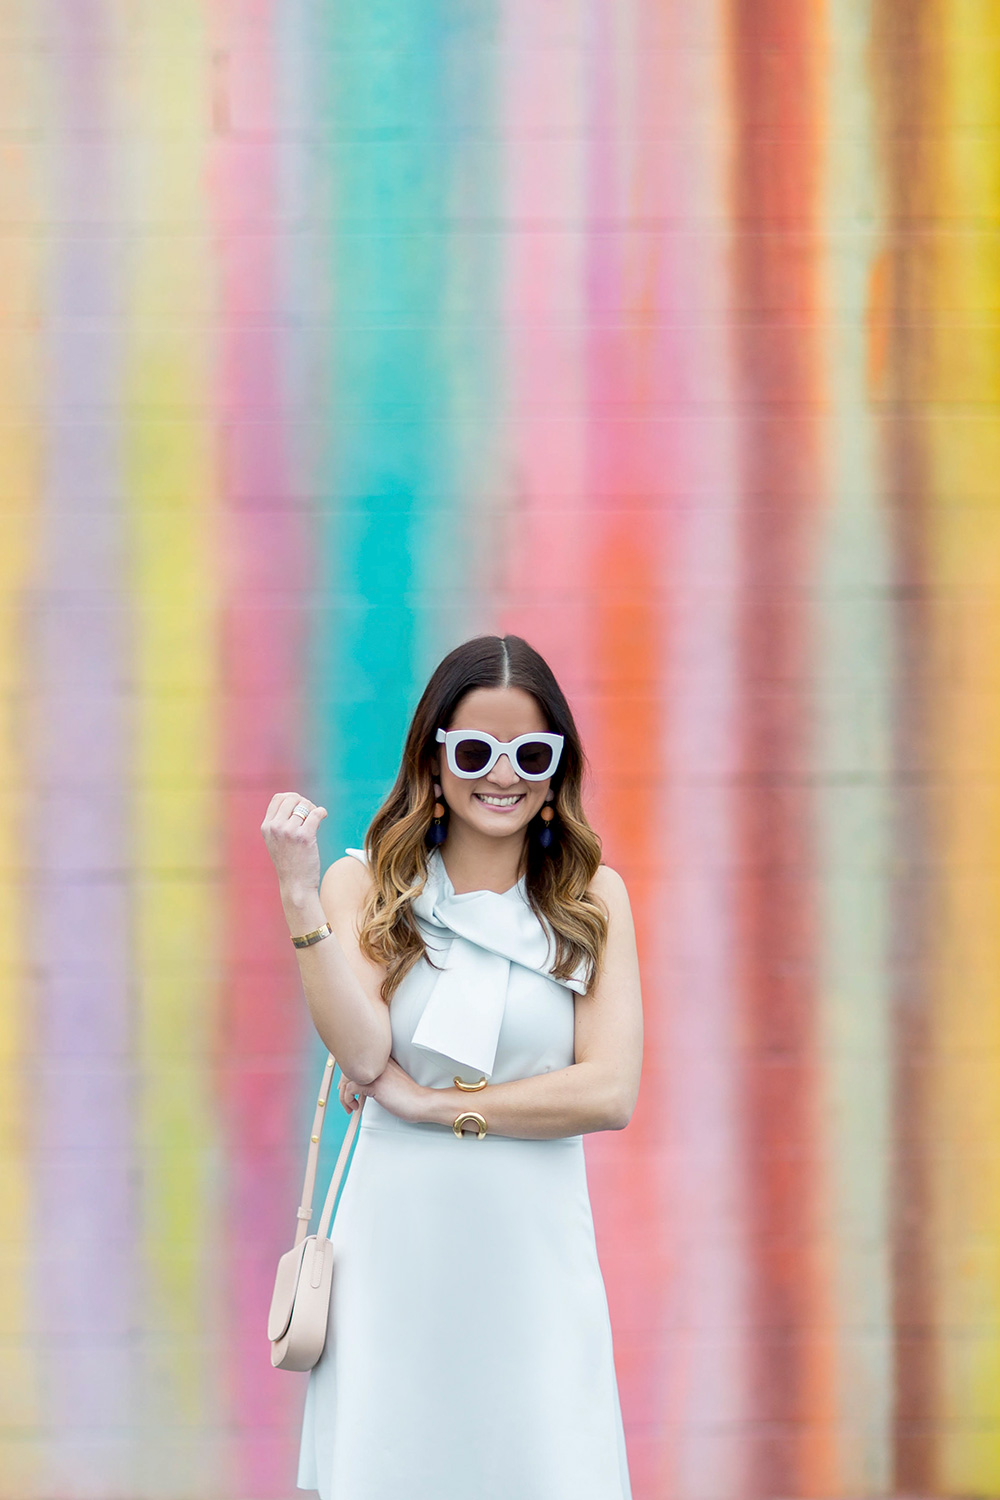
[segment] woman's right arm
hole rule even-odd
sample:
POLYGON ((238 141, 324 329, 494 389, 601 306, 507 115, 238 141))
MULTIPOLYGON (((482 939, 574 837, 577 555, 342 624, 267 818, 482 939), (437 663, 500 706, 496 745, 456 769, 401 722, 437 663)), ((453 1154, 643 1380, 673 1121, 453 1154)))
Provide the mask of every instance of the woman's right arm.
POLYGON ((388 1007, 379 993, 385 970, 364 956, 358 944, 358 920, 370 880, 368 868, 352 856, 344 856, 330 865, 317 888, 319 865, 316 830, 325 810, 313 808, 307 820, 290 814, 291 808, 306 799, 289 792, 273 799, 261 828, 279 877, 281 901, 291 935, 298 936, 329 922, 332 934, 304 948, 295 948, 305 997, 316 1031, 345 1074, 360 1083, 369 1084, 384 1071, 392 1048, 388 1007))

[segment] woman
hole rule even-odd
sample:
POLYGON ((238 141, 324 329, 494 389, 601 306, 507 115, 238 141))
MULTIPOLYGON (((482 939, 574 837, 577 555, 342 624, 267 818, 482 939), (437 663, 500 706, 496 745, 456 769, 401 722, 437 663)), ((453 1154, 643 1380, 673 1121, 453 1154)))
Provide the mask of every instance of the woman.
POLYGON ((631 1500, 605 1290, 596 1252, 582 1134, 627 1126, 637 1098, 642 1054, 642 1017, 636 947, 627 893, 619 875, 600 863, 600 843, 581 806, 583 752, 568 704, 547 664, 523 639, 480 636, 450 652, 432 675, 408 730, 400 773, 359 849, 350 849, 320 877, 315 831, 327 811, 292 792, 272 797, 262 829, 279 878, 283 905, 297 949, 306 999, 319 1036, 341 1065, 340 1100, 349 1112, 365 1102, 353 1156, 331 1231, 335 1267, 328 1339, 307 1385, 297 1484, 329 1500, 631 1500))

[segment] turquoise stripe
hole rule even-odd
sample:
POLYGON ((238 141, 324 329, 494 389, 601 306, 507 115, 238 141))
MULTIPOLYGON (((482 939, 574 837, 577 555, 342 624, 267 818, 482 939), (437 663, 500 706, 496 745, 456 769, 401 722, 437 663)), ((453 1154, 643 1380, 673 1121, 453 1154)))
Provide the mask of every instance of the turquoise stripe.
MULTIPOLYGON (((492 295, 475 274, 494 257, 480 230, 460 223, 468 180, 481 205, 486 188, 469 163, 480 155, 491 91, 471 92, 459 52, 492 70, 491 55, 476 36, 491 24, 486 13, 458 36, 452 8, 416 0, 393 0, 368 7, 325 7, 315 26, 313 76, 325 136, 313 180, 317 200, 329 215, 324 259, 331 316, 318 367, 328 372, 320 397, 325 426, 315 535, 317 596, 309 668, 314 766, 310 785, 330 812, 319 833, 322 867, 363 841, 365 829, 396 776, 405 731, 425 681, 442 653, 468 634, 469 620, 482 606, 469 565, 470 537, 463 472, 473 430, 491 420, 497 332, 482 335, 482 306, 492 295), (467 390, 478 391, 470 415, 462 403, 467 390)), ((338 1110, 323 1146, 320 1182, 331 1170, 348 1118, 338 1110)), ((322 1063, 317 1042, 313 1063, 318 1078, 322 1063)))
POLYGON ((470 353, 450 330, 456 274, 467 254, 467 242, 454 245, 450 214, 457 167, 476 132, 468 127, 480 104, 467 96, 456 61, 452 8, 405 0, 327 12, 325 16, 326 125, 330 132, 326 179, 334 214, 330 246, 333 316, 324 512, 319 519, 320 601, 313 655, 317 787, 331 814, 322 831, 325 861, 360 839, 396 772, 404 731, 434 658, 462 634, 427 627, 426 615, 446 610, 450 593, 469 584, 461 496, 456 496, 456 452, 463 444, 454 409, 455 386, 470 353), (455 521, 442 535, 442 511, 455 521))

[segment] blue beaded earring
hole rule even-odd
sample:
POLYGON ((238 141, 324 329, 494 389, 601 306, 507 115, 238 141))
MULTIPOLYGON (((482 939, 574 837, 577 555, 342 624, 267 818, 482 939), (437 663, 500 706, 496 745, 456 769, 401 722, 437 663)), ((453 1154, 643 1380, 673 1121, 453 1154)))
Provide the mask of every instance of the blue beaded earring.
POLYGON ((440 846, 446 839, 446 829, 443 821, 445 814, 445 806, 441 800, 442 790, 439 784, 434 782, 434 794, 436 799, 433 810, 433 816, 427 835, 428 841, 431 846, 440 846))
POLYGON ((546 802, 540 810, 540 815, 543 825, 539 834, 539 843, 541 847, 547 850, 551 848, 554 836, 551 824, 555 815, 554 808, 546 802))

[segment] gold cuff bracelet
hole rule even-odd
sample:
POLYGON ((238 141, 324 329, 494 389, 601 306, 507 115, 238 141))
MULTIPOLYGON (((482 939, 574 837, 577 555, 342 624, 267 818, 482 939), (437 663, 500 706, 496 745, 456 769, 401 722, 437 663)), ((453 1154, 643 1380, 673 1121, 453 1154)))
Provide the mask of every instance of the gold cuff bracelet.
POLYGON ((306 934, 298 936, 292 936, 291 941, 296 947, 301 948, 309 946, 332 934, 332 928, 329 922, 325 922, 322 926, 306 934))
POLYGON ((487 1132, 487 1122, 482 1115, 472 1111, 466 1111, 458 1115, 453 1123, 453 1129, 456 1136, 461 1137, 463 1133, 463 1125, 466 1120, 471 1120, 477 1123, 477 1139, 483 1139, 487 1132))

